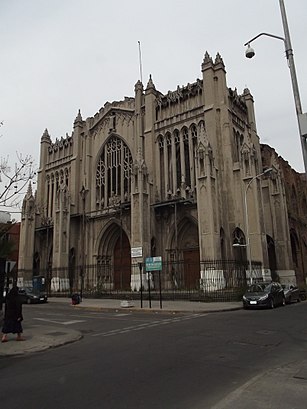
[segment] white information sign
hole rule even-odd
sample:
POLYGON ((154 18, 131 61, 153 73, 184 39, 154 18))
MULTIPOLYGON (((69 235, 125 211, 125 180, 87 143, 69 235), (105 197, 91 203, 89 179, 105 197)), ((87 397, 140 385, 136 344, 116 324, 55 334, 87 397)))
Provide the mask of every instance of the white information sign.
POLYGON ((133 258, 137 258, 142 257, 142 247, 133 247, 135 248, 131 248, 131 257, 133 258))

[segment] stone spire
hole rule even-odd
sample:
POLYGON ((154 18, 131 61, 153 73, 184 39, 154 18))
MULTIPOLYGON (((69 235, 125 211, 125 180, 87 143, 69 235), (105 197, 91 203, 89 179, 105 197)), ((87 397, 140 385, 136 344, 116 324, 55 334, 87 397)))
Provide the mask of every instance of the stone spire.
POLYGON ((26 197, 29 198, 32 196, 33 196, 32 188, 32 184, 30 180, 28 187, 26 197))
POLYGON ((206 68, 214 66, 213 65, 213 61, 208 52, 206 50, 204 57, 202 65, 202 70, 203 72, 206 68))
POLYGON ((135 93, 137 93, 137 91, 141 90, 142 93, 143 91, 143 85, 141 81, 139 79, 135 85, 135 93))
POLYGON ((22 211, 22 217, 23 219, 27 217, 28 218, 32 218, 34 214, 34 202, 35 202, 32 190, 32 184, 30 180, 28 187, 27 192, 23 200, 22 211))
POLYGON ((146 91, 150 90, 154 90, 156 89, 154 84, 152 78, 151 74, 150 74, 148 83, 147 84, 146 91))
POLYGON ((47 128, 46 128, 41 138, 41 142, 46 142, 50 143, 51 141, 50 136, 48 132, 47 128))
POLYGON ((79 125, 81 125, 83 121, 80 110, 79 108, 78 112, 77 117, 76 117, 74 122, 74 126, 79 125))
POLYGON ((225 67, 225 66, 222 58, 220 54, 218 52, 216 55, 215 61, 215 65, 221 64, 223 67, 224 69, 225 67))

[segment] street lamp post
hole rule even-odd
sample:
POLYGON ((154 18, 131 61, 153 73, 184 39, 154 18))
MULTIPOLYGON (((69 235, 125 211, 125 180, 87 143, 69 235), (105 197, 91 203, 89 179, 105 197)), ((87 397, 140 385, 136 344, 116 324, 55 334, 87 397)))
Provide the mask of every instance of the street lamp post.
POLYGON ((261 173, 251 178, 249 182, 247 183, 244 194, 244 205, 245 221, 245 225, 247 240, 246 246, 247 248, 248 264, 248 268, 250 280, 251 285, 253 280, 252 275, 252 267, 251 246, 250 242, 249 223, 248 211, 247 198, 247 193, 249 188, 254 180, 262 176, 267 175, 271 173, 273 169, 272 168, 268 168, 261 173))
POLYGON ((272 34, 266 33, 261 33, 256 36, 244 44, 244 46, 247 46, 246 55, 247 58, 252 58, 255 54, 254 50, 250 47, 250 43, 258 38, 263 35, 275 38, 283 41, 284 42, 286 58, 287 58, 290 71, 292 86, 293 93, 295 104, 297 118, 302 151, 305 171, 305 175, 307 175, 307 113, 303 113, 302 108, 299 91, 294 60, 293 51, 290 38, 290 34, 287 19, 285 8, 283 0, 279 0, 280 8, 282 19, 283 28, 285 37, 280 37, 272 34))
POLYGON ((85 228, 86 210, 85 205, 86 197, 86 193, 89 191, 83 185, 81 190, 80 193, 82 201, 82 214, 81 235, 81 268, 80 273, 81 279, 80 294, 80 298, 82 302, 84 286, 85 266, 85 235, 86 233, 85 228))

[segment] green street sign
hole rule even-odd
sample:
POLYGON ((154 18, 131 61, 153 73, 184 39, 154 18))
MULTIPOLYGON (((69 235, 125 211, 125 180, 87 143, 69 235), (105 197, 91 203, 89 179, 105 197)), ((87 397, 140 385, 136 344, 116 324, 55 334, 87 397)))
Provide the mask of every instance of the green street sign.
POLYGON ((162 269, 162 257, 160 256, 158 257, 149 257, 145 259, 145 268, 147 272, 152 271, 161 271, 162 269))

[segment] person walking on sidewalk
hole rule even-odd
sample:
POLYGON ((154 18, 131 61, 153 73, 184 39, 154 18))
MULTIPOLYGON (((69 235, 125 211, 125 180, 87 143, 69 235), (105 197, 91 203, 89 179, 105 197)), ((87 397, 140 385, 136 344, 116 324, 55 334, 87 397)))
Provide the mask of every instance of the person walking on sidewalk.
POLYGON ((16 341, 23 341, 24 339, 21 335, 23 331, 21 322, 23 321, 22 308, 22 303, 20 297, 18 293, 18 287, 14 285, 7 295, 6 299, 5 308, 4 321, 2 331, 3 335, 2 336, 2 342, 7 342, 8 340, 6 335, 10 333, 17 334, 16 341))

